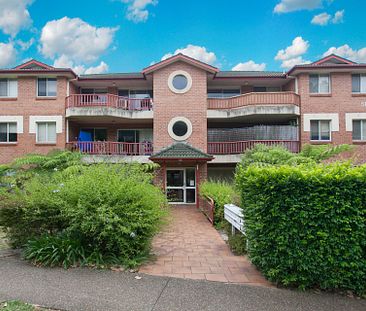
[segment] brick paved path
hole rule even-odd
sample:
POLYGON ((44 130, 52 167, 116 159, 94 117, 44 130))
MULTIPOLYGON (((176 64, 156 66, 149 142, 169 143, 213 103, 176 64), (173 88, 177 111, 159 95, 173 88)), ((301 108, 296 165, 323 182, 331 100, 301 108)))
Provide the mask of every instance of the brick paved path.
POLYGON ((172 207, 172 218, 171 223, 153 240, 153 251, 157 258, 155 262, 146 264, 140 268, 140 272, 152 275, 167 276, 192 279, 205 279, 211 281, 252 284, 267 286, 271 286, 245 256, 234 256, 219 234, 215 229, 207 220, 203 214, 194 207, 172 207))

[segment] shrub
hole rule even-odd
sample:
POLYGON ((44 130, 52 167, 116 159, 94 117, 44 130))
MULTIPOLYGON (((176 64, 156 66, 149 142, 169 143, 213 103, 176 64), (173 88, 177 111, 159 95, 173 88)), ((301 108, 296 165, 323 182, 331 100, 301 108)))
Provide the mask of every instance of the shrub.
POLYGON ((83 265, 86 260, 84 248, 80 240, 70 237, 64 233, 62 234, 58 234, 52 235, 48 234, 29 240, 25 245, 24 251, 23 255, 25 259, 30 261, 36 265, 41 265, 53 267, 56 266, 61 266, 66 269, 72 266, 83 265))
MULTIPOLYGON (((83 246, 88 264, 95 264, 114 261, 127 265, 137 264, 148 255, 152 238, 159 229, 166 211, 166 198, 160 189, 152 185, 152 167, 139 164, 96 164, 88 166, 76 164, 56 171, 52 169, 49 173, 45 174, 34 173, 28 180, 24 180, 21 188, 16 187, 5 194, 0 202, 0 227, 4 228, 13 246, 22 246, 27 245, 26 249, 34 255, 37 247, 43 256, 53 248, 58 249, 57 254, 63 254, 62 238, 73 248, 76 244, 75 238, 83 246), (68 240, 71 235, 72 240, 68 240)), ((49 257, 45 256, 44 265, 50 265, 49 257)), ((35 257, 37 263, 42 263, 39 257, 35 257)), ((65 262, 61 259, 54 262, 65 262)))
POLYGON ((246 151, 243 155, 240 165, 246 168, 253 164, 259 166, 282 165, 286 164, 290 165, 313 164, 330 158, 334 156, 353 149, 353 146, 347 145, 339 145, 335 146, 329 145, 319 145, 315 146, 311 145, 305 145, 300 153, 296 154, 289 151, 284 147, 280 145, 274 146, 267 146, 263 144, 257 144, 251 149, 246 151))
POLYGON ((358 293, 366 291, 366 166, 353 167, 349 164, 334 163, 329 165, 301 166, 260 167, 252 166, 246 169, 241 166, 237 172, 236 179, 241 195, 246 224, 246 230, 249 243, 249 254, 252 260, 270 280, 281 284, 303 288, 318 286, 324 289, 337 289, 352 290, 358 293))
POLYGON ((232 203, 234 204, 238 202, 238 196, 235 190, 234 185, 226 182, 218 182, 204 181, 200 186, 200 195, 204 198, 210 198, 215 202, 214 221, 215 225, 220 226, 224 219, 224 205, 232 203))
POLYGON ((230 247, 230 248, 235 255, 243 255, 247 253, 247 245, 246 247, 247 241, 246 236, 241 233, 237 233, 233 235, 231 233, 228 233, 228 243, 230 247))

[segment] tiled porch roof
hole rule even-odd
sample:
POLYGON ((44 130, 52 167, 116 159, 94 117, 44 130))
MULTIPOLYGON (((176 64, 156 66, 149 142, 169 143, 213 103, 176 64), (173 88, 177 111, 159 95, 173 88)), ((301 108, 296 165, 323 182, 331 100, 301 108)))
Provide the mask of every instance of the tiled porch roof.
POLYGON ((177 159, 202 160, 211 161, 214 157, 186 143, 175 143, 171 145, 154 154, 149 158, 152 160, 173 160, 177 159))

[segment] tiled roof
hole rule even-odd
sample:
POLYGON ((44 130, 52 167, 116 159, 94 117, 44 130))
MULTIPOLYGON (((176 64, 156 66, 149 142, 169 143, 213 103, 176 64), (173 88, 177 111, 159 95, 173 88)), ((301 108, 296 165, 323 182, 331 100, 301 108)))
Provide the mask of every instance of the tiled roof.
POLYGON ((88 79, 92 80, 99 79, 143 79, 145 78, 143 74, 138 72, 134 72, 130 73, 121 73, 101 74, 97 74, 81 75, 80 74, 79 79, 84 80, 88 80, 88 79))
POLYGON ((168 147, 156 153, 151 156, 151 159, 197 159, 210 160, 214 157, 198 149, 193 147, 190 145, 186 143, 174 143, 168 147))
POLYGON ((249 77, 259 77, 257 78, 263 77, 284 78, 286 77, 286 73, 281 72, 265 71, 221 71, 216 74, 216 78, 229 78, 244 77, 242 78, 249 77))

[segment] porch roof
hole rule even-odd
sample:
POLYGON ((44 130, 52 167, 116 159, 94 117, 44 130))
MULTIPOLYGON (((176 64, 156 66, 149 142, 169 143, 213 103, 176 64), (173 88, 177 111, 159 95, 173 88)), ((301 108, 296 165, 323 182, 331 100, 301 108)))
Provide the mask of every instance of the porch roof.
POLYGON ((214 157, 192 146, 187 143, 175 143, 171 145, 154 154, 149 159, 153 161, 166 160, 186 160, 211 161, 214 157))

